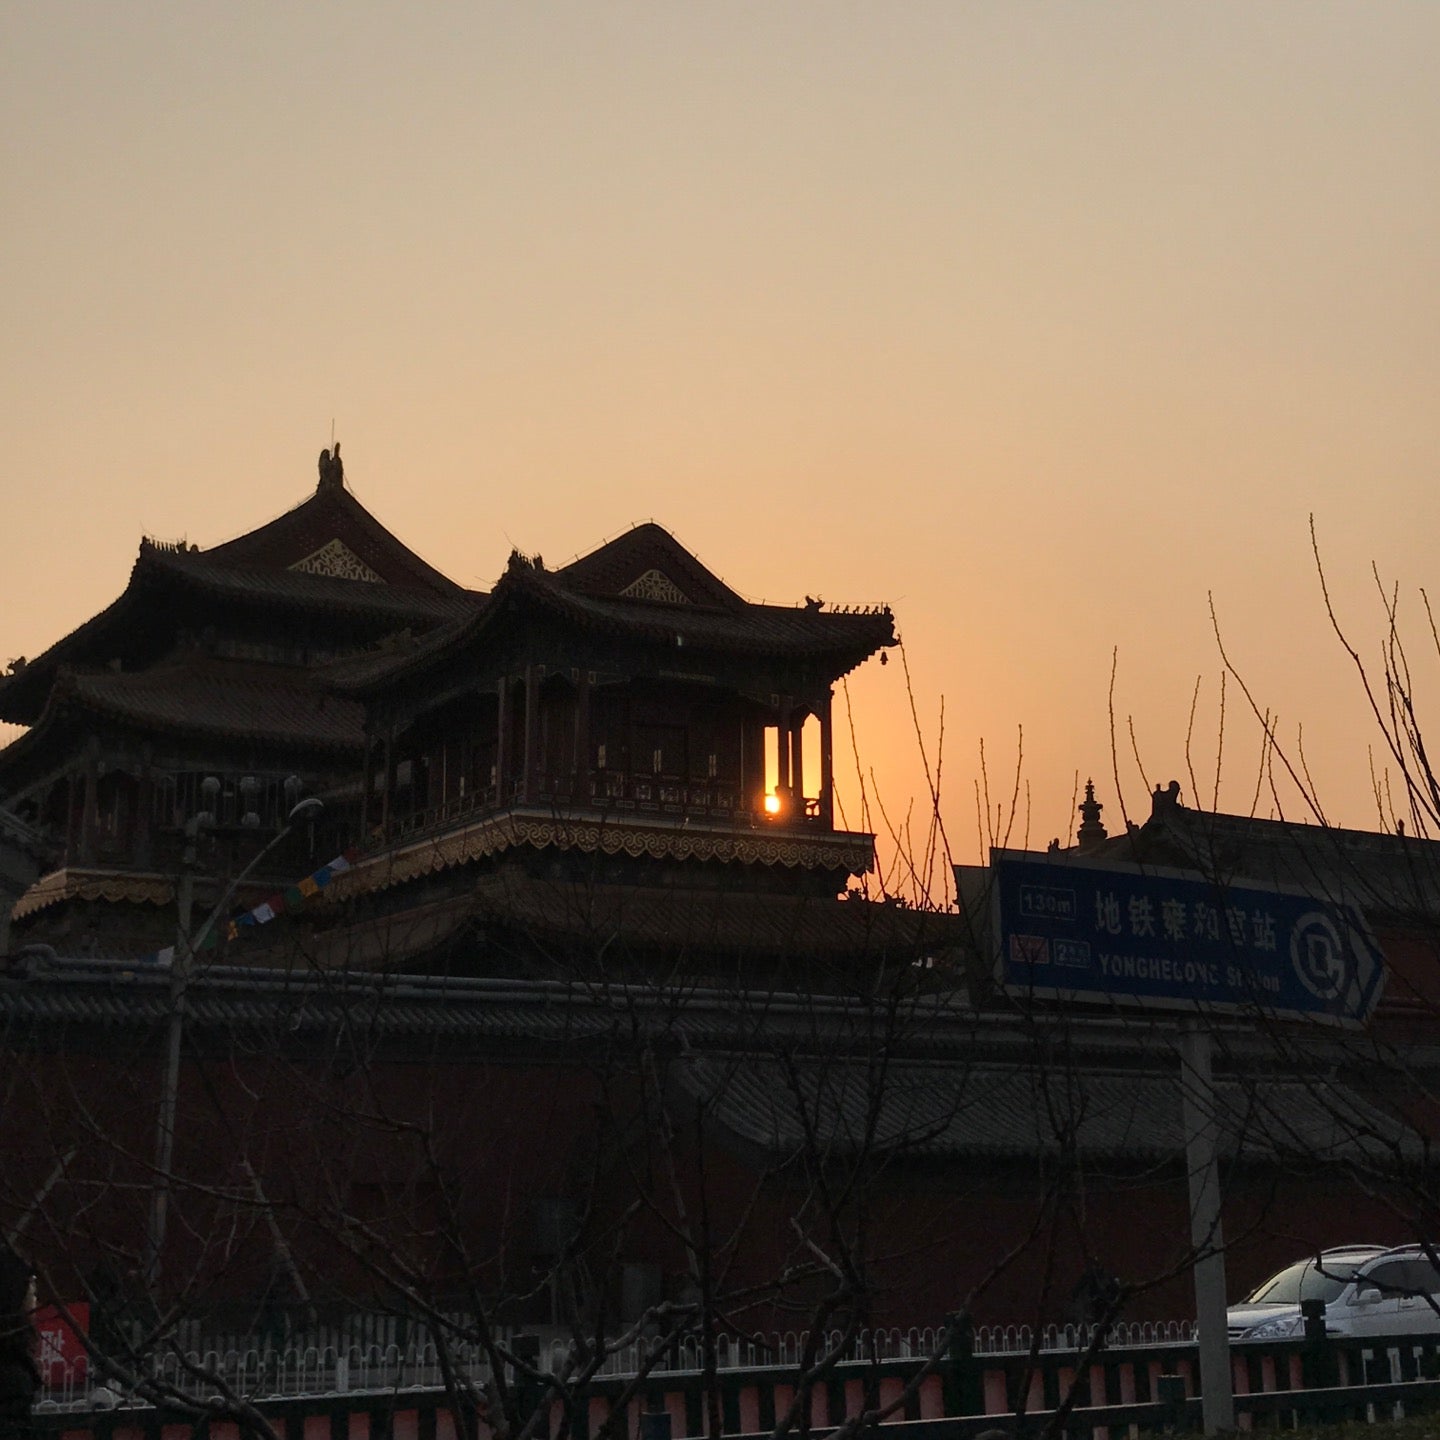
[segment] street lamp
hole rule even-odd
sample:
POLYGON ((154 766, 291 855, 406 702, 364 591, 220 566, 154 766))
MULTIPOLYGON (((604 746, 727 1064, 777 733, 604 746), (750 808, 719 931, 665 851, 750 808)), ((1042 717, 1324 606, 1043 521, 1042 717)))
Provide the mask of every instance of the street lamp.
POLYGON ((304 820, 313 819, 323 808, 323 801, 313 796, 298 801, 289 812, 286 823, 229 884, 199 929, 192 934, 193 882, 200 822, 214 823, 206 815, 197 815, 186 821, 182 868, 177 896, 177 938, 171 965, 170 1007, 156 1144, 155 1177, 146 1250, 145 1278, 152 1295, 158 1285, 166 1227, 185 1008, 185 995, 193 954, 202 948, 235 892, 270 853, 304 820))

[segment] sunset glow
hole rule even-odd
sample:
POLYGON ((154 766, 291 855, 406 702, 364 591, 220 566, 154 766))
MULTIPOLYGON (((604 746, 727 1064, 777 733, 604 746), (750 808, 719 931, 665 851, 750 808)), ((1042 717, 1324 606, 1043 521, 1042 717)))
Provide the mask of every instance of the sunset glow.
POLYGON ((353 492, 404 542, 465 587, 490 588, 514 546, 558 564, 651 517, 745 597, 802 606, 892 604, 905 649, 856 669, 835 693, 837 823, 876 833, 882 853, 974 860, 992 839, 1037 846, 1073 835, 1080 788, 1092 776, 1111 832, 1148 814, 1150 789, 1175 777, 1191 802, 1303 815, 1283 766, 1262 767, 1261 724, 1222 665, 1216 637, 1288 745, 1298 736, 1331 820, 1376 824, 1365 701, 1325 616, 1307 529, 1312 513, 1338 614, 1368 654, 1384 639, 1371 566, 1417 608, 1440 525, 1440 299, 1437 295, 1440 7, 1419 3, 1284 6, 730 3, 473 7, 178 7, 16 0, 0 13, 0 98, 9 202, 0 248, 6 292, 0 384, 6 560, 0 571, 0 662, 39 653, 121 594, 143 534, 208 546, 257 526, 309 494, 320 449, 341 438, 353 492))

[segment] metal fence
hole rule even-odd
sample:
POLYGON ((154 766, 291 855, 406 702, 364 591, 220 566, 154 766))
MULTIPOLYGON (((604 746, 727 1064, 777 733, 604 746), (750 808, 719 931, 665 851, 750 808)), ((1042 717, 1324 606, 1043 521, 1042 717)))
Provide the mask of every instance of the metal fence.
MULTIPOLYGON (((875 1331, 859 1338, 808 1395, 808 1426, 820 1433, 872 1407, 884 1407, 890 1440, 966 1440, 999 1423, 1019 1437, 1039 1432, 1068 1398, 1075 1407, 1062 1423, 1069 1440, 1135 1440, 1143 1431, 1194 1428, 1200 1418, 1194 1341, 1162 1336, 1176 1327, 1117 1327, 1095 1353, 1084 1348, 1086 1333, 1057 1328, 1036 1334, 1019 1328, 985 1332, 951 1347, 928 1368, 943 1332, 933 1329, 875 1331)), ((233 1387, 284 1436, 313 1440, 455 1440, 465 1432, 433 1366, 433 1348, 417 1340, 411 1347, 384 1346, 196 1352, 191 1358, 233 1387)), ((1389 1420, 1440 1404, 1440 1334, 1370 1341, 1276 1341, 1232 1351, 1232 1379, 1240 1428, 1287 1427, 1315 1419, 1389 1420)), ((569 1405, 534 1397, 549 1408, 548 1440, 588 1440, 619 1412, 626 1437, 695 1436, 708 1433, 707 1412, 718 1401, 728 1437, 763 1437, 796 1405, 796 1359, 806 1347, 804 1334, 757 1336, 728 1348, 713 1385, 693 1367, 651 1373, 637 1386, 617 1356, 611 1373, 593 1380, 569 1405)), ((77 1387, 37 1406, 37 1432, 54 1440, 165 1440, 183 1415, 77 1387)), ((246 1440, 241 1423, 218 1410, 209 1422, 210 1440, 246 1440)), ((206 1375, 176 1372, 186 1393, 206 1399, 206 1375)), ((555 1352, 530 1336, 525 1348, 542 1356, 555 1352)), ((670 1358, 678 1367, 695 1357, 683 1348, 670 1358)))
MULTIPOLYGON (((222 1387, 251 1399, 279 1399, 442 1387, 444 1382, 438 1347, 426 1327, 393 1315, 361 1315, 330 1325, 317 1325, 287 1339, 244 1331, 201 1331, 197 1323, 181 1328, 170 1346, 156 1350, 143 1361, 145 1373, 182 1394, 200 1399, 222 1387)), ((1049 1326, 1037 1332, 1028 1326, 977 1327, 973 1336, 973 1354, 995 1358, 1074 1353, 1089 1348, 1094 1334, 1088 1328, 1049 1326)), ((791 1331, 716 1338, 715 1368, 727 1372, 798 1367, 811 1340, 807 1331, 791 1331)), ((937 1327, 863 1330, 843 1346, 841 1364, 924 1362, 941 1347, 945 1332, 937 1327)), ((444 1316, 448 1354, 459 1372, 478 1384, 490 1377, 490 1363, 466 1315, 444 1316)), ((1189 1322, 1115 1324, 1106 1334, 1106 1350, 1184 1344, 1191 1340, 1189 1322)), ((570 1354, 571 1340, 556 1331, 498 1331, 500 1344, 531 1349, 542 1372, 562 1373, 570 1354)), ((48 1400, 59 1407, 85 1407, 94 1388, 114 1392, 101 1375, 55 1367, 48 1400)), ((700 1373, 705 1359, 699 1337, 687 1337, 669 1347, 649 1372, 657 1378, 700 1373)), ((623 1380, 638 1375, 652 1352, 642 1341, 613 1350, 597 1373, 600 1380, 623 1380)), ((821 1353, 842 1346, 841 1332, 832 1332, 821 1339, 821 1353)))

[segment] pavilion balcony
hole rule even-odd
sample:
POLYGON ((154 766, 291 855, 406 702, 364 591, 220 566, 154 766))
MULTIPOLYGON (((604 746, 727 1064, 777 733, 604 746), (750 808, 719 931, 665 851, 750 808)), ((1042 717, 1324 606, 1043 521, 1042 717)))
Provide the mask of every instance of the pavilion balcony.
POLYGON ((583 777, 572 774, 538 776, 531 795, 525 796, 520 779, 476 789, 464 795, 406 811, 403 790, 397 798, 399 814, 373 829, 364 850, 377 850, 462 827, 478 819, 522 807, 575 817, 662 817, 668 821, 701 821, 713 828, 777 831, 825 832, 832 829, 821 797, 806 797, 793 803, 789 814, 768 813, 735 782, 685 779, 642 772, 604 770, 583 777))

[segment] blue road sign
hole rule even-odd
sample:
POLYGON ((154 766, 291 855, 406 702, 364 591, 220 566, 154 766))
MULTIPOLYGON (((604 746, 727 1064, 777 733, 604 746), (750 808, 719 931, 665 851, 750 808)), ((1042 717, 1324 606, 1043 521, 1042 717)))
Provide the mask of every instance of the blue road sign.
POLYGON ((1016 993, 1161 1007, 1279 1013, 1358 1023, 1368 1017, 1379 998, 1385 975, 1383 956, 1359 911, 1345 902, 1278 889, 1219 884, 1198 875, 1131 865, 1084 866, 1032 854, 996 851, 991 864, 1001 983, 1016 993))

